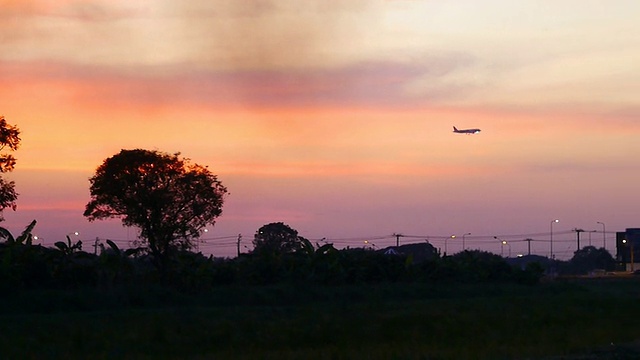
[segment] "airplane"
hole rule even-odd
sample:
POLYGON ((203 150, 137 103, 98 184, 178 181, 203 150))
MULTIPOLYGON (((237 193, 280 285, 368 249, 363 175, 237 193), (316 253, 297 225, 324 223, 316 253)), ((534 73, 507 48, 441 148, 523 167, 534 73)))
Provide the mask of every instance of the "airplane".
POLYGON ((474 129, 466 129, 458 130, 454 125, 453 130, 454 128, 453 132, 456 133, 472 134, 476 134, 481 132, 481 130, 476 128, 474 129))

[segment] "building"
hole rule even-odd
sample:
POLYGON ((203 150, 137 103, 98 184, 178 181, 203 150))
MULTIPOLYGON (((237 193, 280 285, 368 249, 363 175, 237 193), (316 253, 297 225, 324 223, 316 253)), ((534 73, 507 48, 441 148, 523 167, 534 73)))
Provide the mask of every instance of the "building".
POLYGON ((623 267, 627 271, 632 272, 636 270, 640 270, 640 228, 627 228, 625 232, 616 232, 616 259, 623 267))

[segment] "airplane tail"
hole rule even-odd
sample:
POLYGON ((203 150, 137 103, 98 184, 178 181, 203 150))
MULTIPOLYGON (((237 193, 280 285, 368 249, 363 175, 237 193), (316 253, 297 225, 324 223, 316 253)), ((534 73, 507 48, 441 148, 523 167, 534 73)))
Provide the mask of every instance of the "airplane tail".
POLYGON ((454 132, 458 132, 458 129, 454 126, 453 125, 454 132))

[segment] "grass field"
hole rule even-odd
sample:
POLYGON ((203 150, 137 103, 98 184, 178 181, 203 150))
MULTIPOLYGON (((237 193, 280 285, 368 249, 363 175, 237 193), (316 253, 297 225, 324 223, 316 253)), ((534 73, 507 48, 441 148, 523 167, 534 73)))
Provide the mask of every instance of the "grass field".
POLYGON ((0 302, 0 358, 5 359, 539 359, 572 354, 602 352, 616 344, 630 343, 640 338, 637 332, 640 315, 640 278, 619 279, 576 279, 546 283, 531 287, 508 284, 393 284, 341 287, 303 287, 291 285, 264 287, 224 287, 207 294, 187 295, 161 289, 131 289, 106 293, 95 291, 33 291, 4 295, 0 302))

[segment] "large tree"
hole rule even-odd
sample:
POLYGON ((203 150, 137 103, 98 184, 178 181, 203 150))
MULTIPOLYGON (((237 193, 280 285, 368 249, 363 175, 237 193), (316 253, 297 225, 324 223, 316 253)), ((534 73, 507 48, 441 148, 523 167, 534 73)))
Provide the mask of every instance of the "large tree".
POLYGON ((258 229, 254 237, 253 243, 254 247, 254 253, 263 254, 277 254, 290 253, 298 251, 303 248, 303 242, 302 238, 298 236, 298 232, 289 226, 281 222, 267 224, 258 229))
MULTIPOLYGON (((0 152, 6 148, 8 148, 11 152, 17 150, 21 140, 19 136, 20 132, 17 127, 7 123, 4 116, 0 116, 0 152)), ((7 208, 16 209, 16 202, 18 194, 15 190, 15 183, 12 181, 6 181, 4 178, 0 177, 0 221, 3 221, 2 210, 7 208)), ((16 160, 12 154, 8 153, 0 154, 0 173, 12 172, 16 164, 16 160)))
POLYGON ((615 260, 607 250, 603 248, 597 248, 593 246, 587 246, 574 252, 574 255, 569 262, 570 271, 577 274, 586 274, 596 269, 613 270, 615 267, 615 260))
POLYGON ((176 250, 190 249, 205 227, 214 224, 216 218, 221 215, 224 198, 227 190, 207 168, 197 164, 192 164, 189 159, 180 158, 179 155, 141 149, 125 150, 107 159, 98 167, 94 176, 90 178, 90 187, 91 201, 87 204, 84 214, 90 221, 111 218, 121 218, 124 226, 134 226, 140 228, 140 238, 156 261, 156 265, 164 268, 169 255, 176 250))

